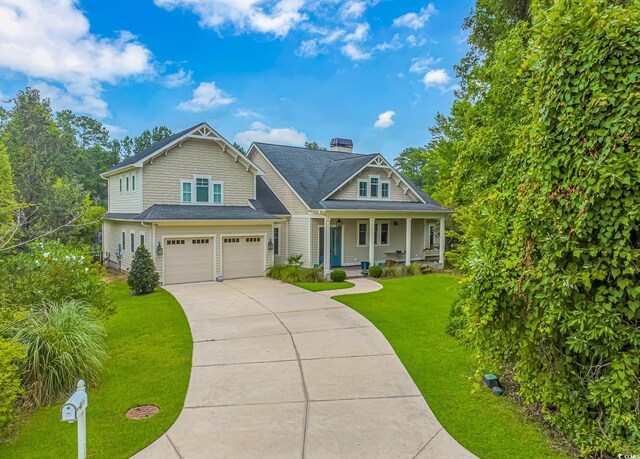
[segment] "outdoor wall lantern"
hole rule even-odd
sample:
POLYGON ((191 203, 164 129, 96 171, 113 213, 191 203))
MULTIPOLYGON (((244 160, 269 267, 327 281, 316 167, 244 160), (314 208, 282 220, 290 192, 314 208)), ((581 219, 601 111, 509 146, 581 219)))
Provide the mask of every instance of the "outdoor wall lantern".
POLYGON ((272 251, 274 247, 273 242, 271 238, 269 238, 268 243, 268 250, 271 251, 272 251))
POLYGON ((156 252, 159 256, 163 255, 163 248, 161 243, 160 240, 157 244, 156 248, 156 252))
POLYGON ((338 228, 342 227, 342 223, 341 219, 338 219, 336 222, 336 227, 338 228))

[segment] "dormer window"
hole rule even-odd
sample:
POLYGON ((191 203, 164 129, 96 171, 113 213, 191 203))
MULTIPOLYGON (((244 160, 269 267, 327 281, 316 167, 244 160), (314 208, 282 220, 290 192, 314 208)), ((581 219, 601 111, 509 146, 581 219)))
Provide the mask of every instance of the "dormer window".
POLYGON ((367 200, 379 200, 381 199, 386 200, 390 199, 390 181, 380 180, 380 176, 375 175, 371 175, 366 179, 358 179, 358 199, 367 200))
POLYGON ((223 181, 212 181, 209 176, 194 176, 194 179, 181 179, 181 204, 188 204, 215 205, 223 205, 224 200, 223 193, 223 181))

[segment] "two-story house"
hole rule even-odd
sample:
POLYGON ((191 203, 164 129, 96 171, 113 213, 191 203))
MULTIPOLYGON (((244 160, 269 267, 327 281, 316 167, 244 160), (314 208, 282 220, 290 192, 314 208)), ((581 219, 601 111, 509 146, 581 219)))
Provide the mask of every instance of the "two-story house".
POLYGON ((271 264, 284 264, 289 256, 301 255, 305 266, 323 265, 327 275, 334 267, 359 265, 363 261, 382 264, 389 259, 405 263, 430 259, 444 261, 444 218, 449 212, 402 175, 379 154, 356 154, 352 152, 352 141, 334 138, 329 152, 255 142, 244 156, 205 122, 155 143, 102 174, 108 182, 108 210, 103 223, 103 256, 114 266, 128 271, 136 248, 143 243, 150 251, 164 284, 210 281, 221 276, 225 279, 262 276, 271 264), (330 260, 325 264, 325 252, 330 260))

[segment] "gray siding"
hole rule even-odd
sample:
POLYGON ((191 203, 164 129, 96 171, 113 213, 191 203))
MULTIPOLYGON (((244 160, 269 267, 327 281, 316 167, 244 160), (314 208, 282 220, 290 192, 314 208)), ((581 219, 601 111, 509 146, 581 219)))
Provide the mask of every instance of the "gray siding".
POLYGON ((109 194, 108 209, 110 213, 138 213, 142 211, 141 202, 141 189, 142 183, 140 170, 123 173, 108 178, 108 190, 109 194), (135 175, 136 188, 134 192, 132 189, 132 179, 135 175), (129 178, 129 191, 126 190, 126 179, 129 178), (122 179, 122 193, 120 190, 120 179, 122 179))
POLYGON ((106 259, 108 253, 112 262, 118 263, 118 259, 116 255, 118 244, 122 244, 122 232, 125 232, 125 246, 118 264, 122 270, 128 271, 134 254, 131 249, 130 236, 133 232, 135 241, 134 250, 140 245, 140 236, 144 234, 145 246, 150 252, 152 248, 151 241, 151 228, 143 226, 139 223, 122 222, 106 220, 103 226, 103 255, 106 259))

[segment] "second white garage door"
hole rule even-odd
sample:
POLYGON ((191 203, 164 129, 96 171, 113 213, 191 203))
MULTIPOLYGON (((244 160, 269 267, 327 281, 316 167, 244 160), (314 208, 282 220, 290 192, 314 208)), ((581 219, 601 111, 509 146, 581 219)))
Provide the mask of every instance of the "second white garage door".
POLYGON ((251 277, 259 277, 265 275, 265 258, 264 238, 253 236, 226 236, 222 238, 222 269, 224 278, 229 279, 251 277))
POLYGON ((174 238, 165 240, 164 257, 164 284, 168 285, 173 284, 195 282, 210 281, 214 280, 214 244, 212 238, 174 238))

